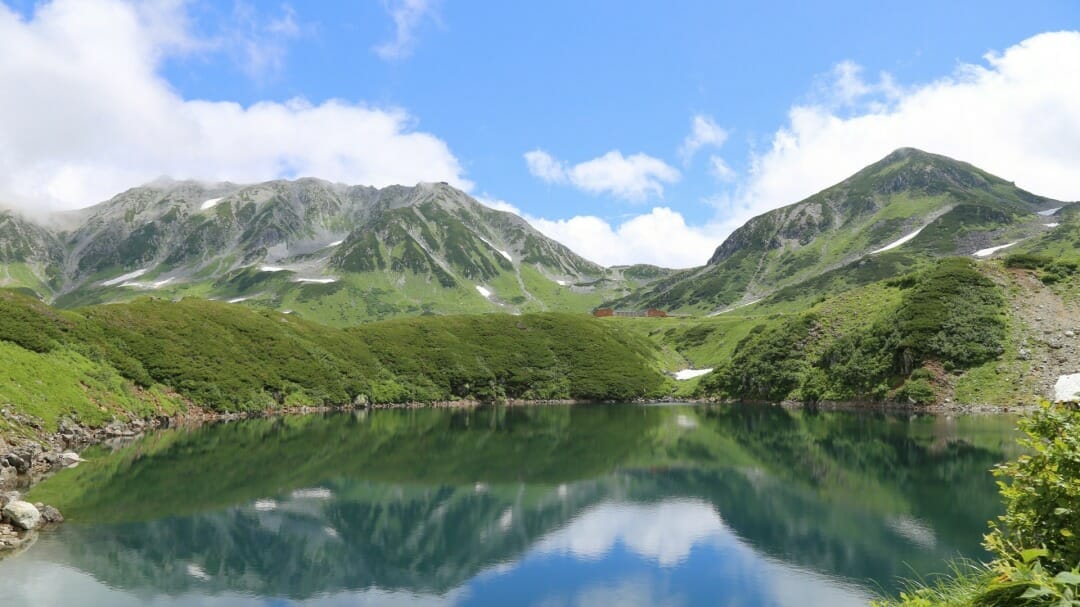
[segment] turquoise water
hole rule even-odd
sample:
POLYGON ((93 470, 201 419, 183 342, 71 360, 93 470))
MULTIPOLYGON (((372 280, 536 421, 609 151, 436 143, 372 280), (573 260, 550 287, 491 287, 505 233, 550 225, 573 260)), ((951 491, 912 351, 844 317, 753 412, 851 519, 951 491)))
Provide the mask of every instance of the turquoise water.
POLYGON ((131 444, 88 451, 89 462, 36 486, 30 498, 58 505, 70 522, 41 536, 27 552, 0 562, 0 604, 41 605, 601 605, 855 605, 896 588, 898 578, 942 572, 946 558, 983 556, 978 541, 1000 506, 989 467, 1015 454, 1013 418, 1004 416, 921 416, 791 411, 763 406, 604 406, 393 410, 247 421, 189 430, 161 431, 131 444))

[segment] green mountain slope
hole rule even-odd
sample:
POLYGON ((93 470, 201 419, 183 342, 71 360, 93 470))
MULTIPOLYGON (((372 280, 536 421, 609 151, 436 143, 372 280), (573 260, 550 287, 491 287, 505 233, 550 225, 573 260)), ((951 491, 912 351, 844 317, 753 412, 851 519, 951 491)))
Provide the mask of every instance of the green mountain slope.
POLYGON ((249 185, 162 181, 129 190, 100 205, 54 218, 66 231, 45 228, 10 214, 0 217, 0 264, 7 286, 24 287, 64 307, 129 300, 147 293, 169 298, 196 296, 291 311, 313 319, 340 325, 393 316, 476 312, 587 311, 606 298, 623 295, 669 272, 646 266, 606 269, 586 260, 535 230, 518 216, 485 207, 467 195, 442 183, 376 188, 332 184, 314 178, 249 185))
POLYGON ((703 267, 679 272, 613 304, 617 307, 655 307, 686 312, 711 312, 760 299, 786 286, 797 285, 831 271, 858 272, 861 265, 872 264, 876 271, 866 273, 865 279, 875 280, 898 274, 928 259, 953 255, 969 255, 991 247, 1040 236, 1046 229, 1038 212, 1065 204, 1031 194, 1000 178, 962 162, 912 149, 900 149, 842 182, 800 202, 755 217, 731 234, 703 267))
MULTIPOLYGON (((399 319, 337 329, 274 312, 193 299, 177 303, 145 298, 129 303, 60 311, 13 291, 0 289, 0 402, 33 419, 39 429, 52 430, 64 415, 94 426, 112 418, 177 412, 187 402, 218 411, 263 411, 287 406, 401 402, 427 402, 469 399, 489 401, 507 398, 617 400, 662 396, 671 382, 660 372, 655 346, 647 340, 583 314, 548 313, 517 316, 497 314, 399 319)), ((0 434, 13 430, 7 417, 0 417, 0 434)))

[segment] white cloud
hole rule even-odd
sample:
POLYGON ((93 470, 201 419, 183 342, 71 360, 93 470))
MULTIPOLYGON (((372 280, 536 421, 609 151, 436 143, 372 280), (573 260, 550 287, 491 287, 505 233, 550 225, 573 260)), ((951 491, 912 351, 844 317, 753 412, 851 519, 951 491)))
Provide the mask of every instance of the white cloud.
POLYGON ((641 202, 652 196, 663 197, 663 184, 677 182, 681 177, 680 172, 659 159, 641 153, 625 156, 616 149, 596 158, 570 166, 542 150, 533 150, 524 155, 530 174, 550 183, 569 184, 586 192, 594 194, 606 193, 625 200, 641 202))
POLYGON ((538 149, 523 154, 531 174, 541 179, 550 183, 564 183, 568 182, 567 169, 563 164, 548 153, 542 150, 538 149))
POLYGON ((412 54, 416 44, 416 31, 423 22, 428 19, 437 20, 437 0, 383 0, 384 7, 394 22, 394 38, 375 47, 375 51, 383 60, 396 60, 405 58, 412 54))
POLYGON ((1034 193, 1065 200, 1080 200, 1080 181, 1076 178, 1080 155, 1080 79, 1071 76, 1080 70, 1080 31, 1039 34, 1001 52, 986 55, 984 63, 960 65, 950 77, 900 89, 886 73, 875 83, 864 82, 856 65, 844 62, 833 71, 832 95, 815 103, 797 105, 789 111, 788 124, 776 132, 765 152, 752 157, 749 179, 732 195, 719 198, 725 234, 753 215, 798 201, 845 178, 900 147, 914 147, 962 160, 1001 176, 1034 193))
POLYGON ((723 158, 717 155, 712 155, 709 159, 709 169, 711 174, 717 179, 724 182, 731 182, 735 180, 737 176, 734 170, 725 162, 723 158))
POLYGON ((424 181, 445 181, 468 190, 472 184, 463 177, 463 168, 444 142, 432 135, 415 130, 415 120, 402 109, 373 107, 334 99, 315 106, 301 99, 250 105, 183 99, 159 74, 161 61, 170 54, 190 50, 195 43, 181 27, 185 22, 182 11, 173 22, 166 17, 183 6, 167 0, 152 4, 154 11, 119 0, 56 0, 39 6, 27 21, 0 3, 0 201, 18 206, 78 207, 97 202, 125 189, 165 174, 175 177, 245 182, 304 175, 377 186, 424 181))
POLYGON ((587 511, 562 528, 539 541, 534 549, 536 553, 568 553, 580 559, 596 560, 604 557, 618 544, 622 544, 641 557, 656 561, 660 566, 671 567, 685 561, 695 546, 707 542, 718 543, 722 540, 731 541, 731 534, 710 504, 695 500, 671 500, 652 504, 603 503, 587 511))
POLYGON ((705 147, 720 148, 729 136, 727 131, 716 124, 712 117, 702 114, 693 116, 691 123, 691 132, 686 137, 680 147, 679 153, 684 163, 688 163, 699 150, 705 147))
POLYGON ((638 215, 616 225, 594 216, 576 216, 568 219, 550 220, 525 215, 526 219, 542 233, 564 244, 586 258, 605 265, 623 265, 637 263, 650 263, 667 267, 685 268, 703 264, 711 255, 718 243, 713 226, 694 227, 688 225, 681 214, 666 207, 656 207, 646 214, 638 215))
POLYGON ((233 20, 218 37, 215 45, 231 52, 242 69, 248 77, 258 81, 277 75, 284 66, 288 41, 301 35, 304 28, 296 21, 295 11, 287 5, 282 5, 280 16, 264 19, 255 8, 244 2, 237 2, 234 7, 233 20))

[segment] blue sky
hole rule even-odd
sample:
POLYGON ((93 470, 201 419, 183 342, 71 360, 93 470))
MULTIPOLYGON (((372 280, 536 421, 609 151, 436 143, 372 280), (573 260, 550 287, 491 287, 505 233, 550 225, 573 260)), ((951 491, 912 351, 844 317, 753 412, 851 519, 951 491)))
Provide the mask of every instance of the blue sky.
MULTIPOLYGON (((235 102, 241 110, 274 101, 282 112, 294 111, 297 100, 317 109, 333 99, 354 117, 357 109, 391 117, 393 167, 383 158, 352 158, 353 148, 384 145, 367 127, 326 116, 276 128, 327 129, 326 155, 348 156, 349 162, 298 157, 295 147, 319 148, 320 137, 288 141, 295 150, 259 165, 223 155, 214 163, 165 157, 152 164, 144 153, 126 160, 121 150, 98 159, 93 151, 47 156, 27 169, 53 185, 43 189, 0 184, 0 193, 17 202, 43 197, 68 207, 142 174, 232 180, 326 172, 322 177, 351 182, 445 178, 487 201, 517 209, 545 231, 605 263, 648 261, 684 266, 699 263, 728 231, 748 216, 807 196, 903 144, 963 157, 1047 195, 1080 197, 1060 175, 982 152, 989 144, 958 130, 938 142, 934 123, 956 124, 948 114, 906 116, 918 95, 971 83, 993 88, 992 77, 1014 68, 1028 93, 983 109, 994 121, 1031 120, 1038 108, 1064 106, 1063 90, 1031 63, 1061 62, 1060 79, 1069 79, 1076 34, 1023 48, 1023 43, 1044 32, 1075 30, 1080 24, 1080 4, 1067 0, 1026 3, 981 1, 880 3, 559 1, 361 0, 314 2, 214 0, 154 0, 133 4, 118 0, 7 0, 7 28, 26 33, 45 52, 88 48, 64 37, 86 36, 87 46, 127 11, 134 21, 111 50, 100 51, 94 67, 133 53, 144 57, 131 71, 148 102, 126 112, 127 116, 153 115, 152 100, 170 94, 175 107, 198 113, 189 101, 235 102), (821 131, 830 119, 853 125, 876 115, 894 119, 886 134, 869 127, 858 145, 812 144, 816 138, 845 139, 821 131), (78 31, 91 12, 107 21, 99 33, 78 31), (987 52, 1007 57, 1019 47, 1011 67, 987 62, 987 52), (429 138, 415 154, 405 139, 413 132, 429 138), (801 108, 813 115, 809 127, 794 117, 801 108), (684 247, 665 257, 665 244, 675 240, 684 247), (699 145, 686 147, 697 119, 699 145), (661 241, 632 243, 650 233, 661 241), (781 139, 793 135, 795 154, 781 139), (47 35, 50 22, 65 34, 47 35), (105 181, 87 175, 111 173, 105 181)), ((0 85, 72 77, 48 66, 35 76, 0 66, 0 85)), ((1075 146, 1053 152, 1060 166, 1076 166, 1075 146)), ((72 129, 99 112, 73 107, 72 129)), ((6 136, 0 123, 0 142, 18 149, 27 134, 6 136)), ((1076 130, 1075 113, 1065 108, 1060 121, 1076 130)), ((1014 149, 1018 134, 992 140, 1014 149)))

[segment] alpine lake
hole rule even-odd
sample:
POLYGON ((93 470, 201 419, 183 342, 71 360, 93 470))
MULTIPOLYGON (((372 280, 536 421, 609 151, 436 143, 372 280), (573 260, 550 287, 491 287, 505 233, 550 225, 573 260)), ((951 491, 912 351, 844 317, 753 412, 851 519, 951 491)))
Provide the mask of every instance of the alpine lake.
POLYGON ((949 559, 982 558, 981 537, 1001 507, 991 468, 1019 453, 1014 415, 929 415, 793 410, 761 405, 626 405, 390 409, 260 419, 154 432, 134 441, 93 447, 82 454, 88 461, 35 485, 27 499, 59 506, 68 522, 41 534, 26 551, 0 561, 0 605, 104 606, 467 605, 510 606, 735 605, 744 606, 864 605, 876 595, 898 593, 904 580, 946 573, 949 559))

